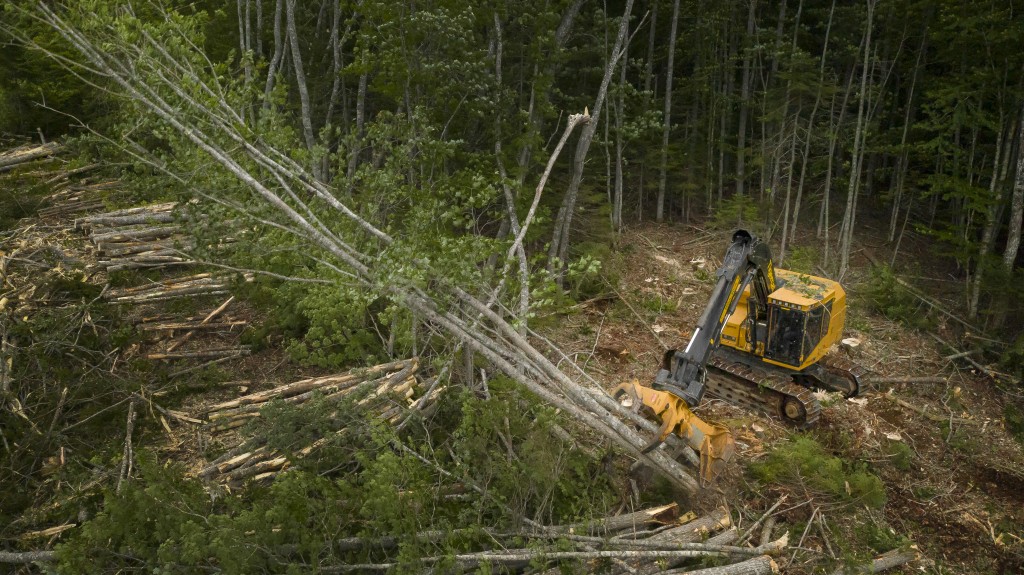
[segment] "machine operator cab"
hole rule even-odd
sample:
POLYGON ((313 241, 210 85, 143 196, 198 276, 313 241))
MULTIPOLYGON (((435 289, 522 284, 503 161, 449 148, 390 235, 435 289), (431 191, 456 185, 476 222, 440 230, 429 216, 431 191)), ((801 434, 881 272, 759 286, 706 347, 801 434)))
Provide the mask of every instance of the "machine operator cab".
POLYGON ((763 306, 750 297, 751 288, 745 290, 735 311, 727 322, 722 334, 722 345, 758 355, 764 362, 799 371, 817 362, 841 336, 845 320, 845 291, 838 283, 827 279, 775 268, 776 289, 769 294, 767 304, 763 306))

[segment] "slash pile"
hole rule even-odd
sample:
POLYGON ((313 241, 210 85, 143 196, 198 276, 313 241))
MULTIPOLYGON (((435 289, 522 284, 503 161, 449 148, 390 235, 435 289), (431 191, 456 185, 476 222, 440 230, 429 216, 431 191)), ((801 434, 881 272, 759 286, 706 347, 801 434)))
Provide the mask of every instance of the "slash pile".
MULTIPOLYGON (((261 417, 261 411, 270 401, 279 400, 291 405, 300 405, 318 395, 328 402, 336 402, 346 398, 354 398, 358 407, 393 425, 397 425, 415 410, 423 412, 433 409, 443 391, 442 387, 432 386, 424 391, 417 377, 418 359, 412 358, 336 375, 301 380, 271 389, 254 393, 208 407, 200 416, 207 422, 206 429, 213 434, 240 427, 248 421, 261 417)), ((200 476, 228 486, 238 486, 248 479, 260 480, 270 478, 288 467, 291 462, 288 457, 265 445, 266 439, 258 437, 246 440, 213 461, 199 472, 200 476)), ((294 451, 291 457, 304 458, 329 442, 330 437, 322 437, 294 451)))

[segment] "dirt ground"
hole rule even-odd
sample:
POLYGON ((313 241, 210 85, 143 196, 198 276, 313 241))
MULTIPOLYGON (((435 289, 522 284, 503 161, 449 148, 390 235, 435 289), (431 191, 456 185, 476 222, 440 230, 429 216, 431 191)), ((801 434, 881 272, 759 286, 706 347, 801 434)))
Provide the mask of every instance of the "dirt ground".
MULTIPOLYGON (((787 497, 780 520, 800 549, 781 563, 784 573, 821 573, 821 566, 848 553, 871 554, 900 543, 915 545, 922 559, 902 567, 904 573, 1023 573, 1024 564, 1024 449, 1003 427, 1003 402, 1016 399, 998 390, 991 379, 943 356, 950 354, 926 335, 875 314, 866 303, 862 287, 870 264, 863 253, 854 254, 854 273, 844 280, 850 305, 845 334, 862 342, 850 356, 878 376, 901 377, 943 376, 945 383, 879 384, 850 399, 822 393, 823 416, 814 430, 798 432, 763 414, 754 414, 709 397, 697 411, 701 417, 727 425, 737 438, 737 455, 722 479, 690 505, 705 507, 727 504, 746 522, 755 520, 784 493, 787 497), (888 503, 880 510, 837 502, 797 484, 760 485, 744 472, 748 465, 797 433, 809 433, 845 461, 864 464, 884 481, 888 503), (814 509, 825 518, 824 528, 804 529, 814 509)), ((650 224, 625 230, 618 246, 618 284, 609 286, 607 297, 584 303, 555 330, 563 350, 609 387, 632 378, 652 381, 664 349, 685 347, 691 329, 704 307, 712 287, 711 278, 727 246, 729 231, 707 231, 692 226, 650 224)), ((913 257, 914 237, 903 243, 908 258, 913 257)), ((944 336, 949 327, 940 320, 936 331, 944 336)), ((872 251, 882 253, 886 248, 880 240, 872 251)), ((815 245, 814 237, 807 237, 800 245, 815 245)))

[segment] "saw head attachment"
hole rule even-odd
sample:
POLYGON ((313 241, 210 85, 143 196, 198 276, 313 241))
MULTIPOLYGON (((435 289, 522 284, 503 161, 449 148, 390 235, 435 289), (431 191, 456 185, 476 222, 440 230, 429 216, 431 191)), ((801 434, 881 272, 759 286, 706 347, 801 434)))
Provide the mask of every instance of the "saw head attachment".
POLYGON ((638 411, 649 411, 649 416, 653 416, 660 420, 661 426, 654 441, 642 451, 646 453, 658 447, 673 432, 686 441, 687 445, 700 453, 700 466, 699 473, 702 483, 706 485, 714 481, 725 468, 735 451, 735 444, 731 434, 726 428, 705 422, 694 414, 684 400, 668 392, 660 391, 644 386, 637 379, 617 386, 612 392, 612 396, 620 402, 623 406, 638 411))

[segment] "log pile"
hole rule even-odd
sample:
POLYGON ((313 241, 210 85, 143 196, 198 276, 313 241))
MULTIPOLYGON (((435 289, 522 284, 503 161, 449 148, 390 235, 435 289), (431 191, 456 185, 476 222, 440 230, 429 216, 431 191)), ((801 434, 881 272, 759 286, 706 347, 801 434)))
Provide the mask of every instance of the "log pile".
MULTIPOLYGON (((98 192, 109 190, 120 186, 120 181, 106 181, 95 184, 87 185, 60 185, 58 190, 46 198, 45 202, 48 206, 37 211, 40 217, 48 220, 74 218, 93 211, 105 208, 105 203, 103 198, 98 192)), ((65 178, 76 170, 69 172, 62 172, 56 177, 65 178)))
MULTIPOLYGON (((106 300, 112 303, 129 304, 143 304, 163 301, 185 297, 217 295, 228 294, 229 288, 230 274, 208 272, 150 283, 134 287, 111 289, 105 293, 106 300)), ((247 282, 253 278, 252 274, 243 275, 247 282)))
POLYGON ((195 262, 180 250, 192 248, 191 240, 182 235, 180 226, 176 224, 173 211, 177 205, 172 202, 118 210, 79 218, 74 223, 75 229, 89 232, 91 240, 99 252, 98 264, 109 271, 188 265, 195 262))
POLYGON ((31 145, 21 146, 8 151, 0 155, 0 173, 6 172, 24 164, 51 156, 60 149, 60 144, 53 142, 41 145, 31 145))
MULTIPOLYGON (((361 370, 355 370, 342 374, 302 380, 251 394, 211 406, 206 411, 206 420, 210 422, 209 431, 216 432, 239 427, 249 420, 260 416, 260 410, 271 400, 282 400, 286 403, 295 405, 304 403, 318 393, 327 400, 338 401, 354 393, 370 390, 369 394, 357 401, 361 405, 375 405, 382 399, 397 395, 410 399, 415 393, 414 388, 417 384, 415 374, 419 360, 415 359, 396 361, 361 370)), ((383 418, 390 420, 400 414, 398 406, 390 405, 381 413, 383 418)))
MULTIPOLYGON (((327 401, 338 401, 347 397, 355 399, 355 405, 391 424, 397 424, 414 410, 428 410, 434 407, 444 388, 435 386, 424 393, 416 376, 418 360, 413 358, 331 376, 302 380, 211 406, 201 415, 207 423, 206 430, 215 433, 239 427, 249 420, 260 417, 260 411, 270 400, 280 400, 293 405, 301 405, 318 394, 327 401)), ((271 479, 291 465, 293 458, 304 458, 312 454, 329 442, 332 437, 324 437, 296 450, 287 456, 267 446, 264 439, 256 437, 243 442, 212 462, 197 474, 201 477, 229 487, 237 487, 247 481, 261 481, 271 479)))

